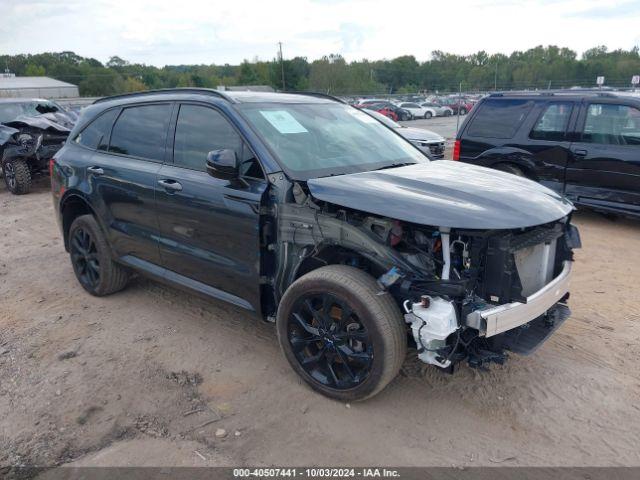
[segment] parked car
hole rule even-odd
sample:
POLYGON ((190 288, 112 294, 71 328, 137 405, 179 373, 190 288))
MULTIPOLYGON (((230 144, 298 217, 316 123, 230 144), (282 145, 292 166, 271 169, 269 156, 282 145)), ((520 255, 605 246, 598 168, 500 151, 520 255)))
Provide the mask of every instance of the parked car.
POLYGON ((399 117, 397 113, 395 108, 391 108, 385 104, 380 103, 376 104, 370 104, 363 107, 364 109, 378 113, 385 117, 390 119, 393 121, 398 121, 399 117))
POLYGON ((69 112, 54 102, 42 99, 9 98, 0 100, 0 167, 8 190, 14 194, 25 194, 29 192, 33 176, 46 172, 48 160, 61 148, 77 118, 75 114, 69 112))
POLYGON ((398 106, 410 112, 413 118, 422 118, 426 119, 431 118, 436 116, 437 114, 435 109, 429 107, 425 107, 413 102, 401 102, 398 106))
POLYGON ((394 120, 395 121, 404 121, 411 120, 413 117, 410 111, 406 109, 401 108, 393 103, 386 101, 381 102, 376 102, 363 104, 361 108, 368 108, 366 109, 377 111, 394 120), (392 115, 387 114, 388 112, 392 112, 392 115))
POLYGON ((402 137, 362 111, 323 95, 249 92, 221 92, 204 89, 173 89, 103 98, 87 108, 66 143, 51 162, 54 209, 74 273, 84 290, 99 297, 124 289, 133 271, 257 313, 275 325, 280 346, 291 367, 315 390, 342 401, 362 400, 377 394, 395 377, 406 357, 407 345, 413 345, 421 361, 449 370, 463 359, 477 367, 505 360, 505 349, 526 354, 542 342, 568 317, 568 282, 571 276, 572 250, 580 244, 577 230, 570 223, 572 204, 539 184, 510 174, 452 161, 432 162, 402 137))
POLYGON ((435 102, 442 106, 448 107, 452 110, 453 114, 465 115, 473 109, 473 103, 469 102, 464 99, 450 98, 442 98, 435 102))
POLYGON ((375 111, 369 111, 368 113, 387 126, 394 129, 402 136, 408 140, 427 155, 431 159, 440 159, 444 158, 445 146, 445 139, 436 133, 425 129, 408 127, 399 124, 387 117, 375 111))
POLYGON ((465 162, 494 168, 532 179, 566 196, 577 204, 603 211, 640 216, 640 98, 615 93, 569 93, 558 92, 554 94, 493 94, 481 101, 459 129, 453 158, 465 162))
POLYGON ((449 116, 453 115, 453 111, 450 107, 446 106, 439 105, 435 103, 429 102, 424 102, 419 105, 422 107, 424 107, 434 111, 436 116, 449 116))

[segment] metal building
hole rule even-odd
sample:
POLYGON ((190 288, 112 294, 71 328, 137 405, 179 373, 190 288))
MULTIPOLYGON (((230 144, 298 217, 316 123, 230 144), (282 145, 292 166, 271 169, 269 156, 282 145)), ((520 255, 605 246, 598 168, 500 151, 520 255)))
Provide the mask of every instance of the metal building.
POLYGON ((0 98, 12 97, 29 98, 41 98, 54 99, 75 97, 79 96, 78 86, 43 76, 33 77, 19 77, 12 74, 0 74, 0 98))

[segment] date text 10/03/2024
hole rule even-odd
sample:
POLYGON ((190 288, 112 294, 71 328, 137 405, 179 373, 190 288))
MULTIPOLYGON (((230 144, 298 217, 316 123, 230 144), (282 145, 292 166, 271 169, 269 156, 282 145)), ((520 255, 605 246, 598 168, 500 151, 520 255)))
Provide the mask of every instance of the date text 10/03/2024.
POLYGON ((266 478, 270 477, 275 478, 379 478, 383 477, 388 478, 397 478, 401 476, 397 470, 385 468, 281 468, 241 468, 232 470, 234 478, 244 478, 253 477, 266 478))

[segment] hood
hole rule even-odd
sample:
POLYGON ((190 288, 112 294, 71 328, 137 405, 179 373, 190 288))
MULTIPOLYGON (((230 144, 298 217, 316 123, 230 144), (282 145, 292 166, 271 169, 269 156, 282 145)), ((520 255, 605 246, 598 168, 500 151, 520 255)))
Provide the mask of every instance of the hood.
POLYGON ((54 131, 62 133, 69 133, 73 127, 75 122, 67 115, 61 112, 53 112, 33 116, 25 115, 20 115, 13 120, 8 122, 4 122, 4 125, 20 129, 20 128, 31 127, 43 130, 54 131))
POLYGON ((401 127, 398 131, 402 136, 410 140, 440 141, 443 142, 446 140, 443 137, 434 132, 428 130, 410 127, 401 127))
POLYGON ((452 161, 432 162, 382 170, 311 179, 307 183, 312 196, 320 200, 369 213, 418 224, 433 226, 470 229, 508 229, 528 227, 555 221, 569 214, 573 208, 571 202, 549 189, 533 181, 495 170, 452 161))

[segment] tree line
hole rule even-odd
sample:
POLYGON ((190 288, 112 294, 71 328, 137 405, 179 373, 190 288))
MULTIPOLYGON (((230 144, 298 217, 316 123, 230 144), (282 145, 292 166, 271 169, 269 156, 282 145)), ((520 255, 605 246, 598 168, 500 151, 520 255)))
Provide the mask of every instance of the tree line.
POLYGON ((21 76, 47 76, 78 85, 81 96, 101 96, 150 89, 177 87, 205 87, 253 85, 269 85, 278 90, 283 89, 293 91, 316 91, 334 94, 366 94, 432 92, 507 90, 515 89, 583 87, 595 86, 596 76, 605 76, 607 86, 629 86, 632 76, 640 74, 640 55, 638 47, 627 50, 608 50, 604 45, 590 49, 579 56, 574 50, 552 46, 538 46, 525 51, 516 51, 510 54, 492 54, 482 51, 469 55, 459 55, 438 51, 432 52, 430 60, 421 63, 411 54, 388 60, 365 60, 348 62, 340 55, 332 54, 310 62, 305 56, 282 60, 244 60, 240 65, 177 65, 158 67, 129 62, 117 56, 112 57, 104 64, 93 58, 82 57, 73 52, 9 55, 0 55, 0 67, 21 76))

